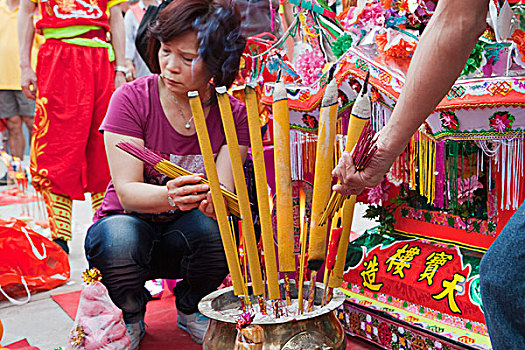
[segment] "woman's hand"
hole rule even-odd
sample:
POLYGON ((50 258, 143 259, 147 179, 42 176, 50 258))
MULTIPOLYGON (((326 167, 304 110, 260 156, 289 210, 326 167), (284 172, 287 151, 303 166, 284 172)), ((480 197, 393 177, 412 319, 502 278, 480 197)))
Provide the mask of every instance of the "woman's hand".
POLYGON ((122 72, 115 72, 115 80, 114 78, 115 85, 115 89, 116 89, 125 84, 127 79, 125 74, 122 72))
MULTIPOLYGON (((203 214, 216 220, 218 220, 217 219, 213 203, 213 199, 212 198, 210 190, 207 194, 206 199, 202 201, 199 207, 199 209, 203 214)), ((227 213, 229 213, 228 203, 226 199, 224 197, 224 201, 227 213)))
POLYGON ((209 186, 205 184, 199 184, 203 176, 204 175, 199 174, 197 175, 187 175, 176 178, 167 182, 168 193, 168 197, 171 198, 170 204, 173 203, 172 207, 176 208, 183 211, 188 211, 196 208, 200 208, 202 202, 207 198, 207 194, 209 190, 209 186))
POLYGON ((212 196, 210 190, 206 195, 206 199, 201 202, 199 206, 199 209, 203 214, 216 220, 216 215, 213 204, 212 196))

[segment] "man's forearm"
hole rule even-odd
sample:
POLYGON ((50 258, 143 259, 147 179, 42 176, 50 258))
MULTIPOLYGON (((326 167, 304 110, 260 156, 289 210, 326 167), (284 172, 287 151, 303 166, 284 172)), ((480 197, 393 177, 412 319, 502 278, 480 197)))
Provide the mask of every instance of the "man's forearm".
POLYGON ((109 22, 111 34, 111 41, 115 54, 115 64, 118 66, 125 66, 125 33, 124 20, 121 12, 120 5, 116 5, 110 8, 110 17, 109 22))
POLYGON ((435 108, 457 79, 478 39, 485 28, 485 22, 488 5, 488 0, 441 0, 419 43, 409 68, 406 78, 405 85, 390 119, 381 134, 381 145, 393 153, 401 153, 413 134, 435 108))
POLYGON ((35 8, 35 4, 28 0, 21 0, 19 9, 17 26, 19 47, 19 63, 21 68, 27 68, 31 67, 31 54, 32 46, 34 39, 35 31, 33 23, 33 16, 35 8))

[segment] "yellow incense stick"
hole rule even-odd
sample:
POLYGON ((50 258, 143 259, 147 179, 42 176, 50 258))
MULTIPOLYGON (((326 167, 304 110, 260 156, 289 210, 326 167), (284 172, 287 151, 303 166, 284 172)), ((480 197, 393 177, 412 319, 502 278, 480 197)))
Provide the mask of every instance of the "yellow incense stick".
MULTIPOLYGON (((153 167, 161 173, 171 178, 175 178, 181 176, 188 175, 192 174, 192 173, 166 160, 163 160, 153 167)), ((237 195, 223 188, 221 188, 222 193, 226 200, 228 204, 228 208, 231 214, 240 217, 239 205, 237 195)), ((199 183, 209 184, 206 179, 202 179, 199 183)))
POLYGON ((250 132, 251 148, 253 160, 259 214, 264 255, 266 277, 268 281, 268 295, 269 299, 280 299, 280 291, 278 279, 278 274, 270 207, 270 201, 267 188, 267 179, 263 149, 262 140, 260 129, 259 116, 257 98, 254 84, 247 84, 245 90, 245 96, 248 121, 250 132))
POLYGON ((344 202, 342 210, 342 229, 336 257, 335 265, 329 278, 328 285, 331 288, 337 288, 341 287, 344 270, 349 239, 349 237, 351 230, 354 212, 354 208, 356 200, 356 196, 352 195, 349 199, 344 202))
POLYGON ((304 309, 304 301, 303 297, 304 291, 304 275, 305 265, 306 251, 307 241, 308 221, 306 217, 305 208, 305 194, 303 188, 301 188, 300 193, 301 222, 300 243, 300 261, 299 280, 297 288, 298 290, 298 303, 299 313, 302 314, 304 309))
POLYGON ((276 210, 277 224, 278 246, 279 270, 284 273, 294 272, 296 268, 294 250, 294 233, 293 210, 291 172, 290 151, 289 107, 286 88, 282 82, 275 83, 273 98, 273 120, 274 142, 275 175, 276 189, 276 210))
POLYGON ((222 193, 211 144, 204 114, 198 92, 194 91, 188 92, 190 106, 194 120, 199 143, 202 154, 206 172, 208 179, 214 207, 225 252, 227 262, 231 276, 235 295, 239 295, 243 294, 243 280, 238 257, 237 248, 232 239, 232 234, 228 223, 227 212, 222 193))
POLYGON ((218 102, 230 156, 232 171, 236 190, 239 201, 239 206, 242 218, 243 237, 245 241, 245 254, 247 255, 250 273, 252 282, 253 294, 259 296, 264 294, 265 288, 263 283, 260 263, 253 221, 244 171, 238 141, 235 124, 226 87, 219 87, 216 89, 218 102))
POLYGON ((330 198, 331 188, 331 174, 333 167, 333 156, 335 145, 336 128, 338 101, 338 93, 336 80, 332 79, 325 91, 321 107, 316 156, 311 220, 310 225, 308 256, 308 267, 313 270, 319 270, 325 259, 325 255, 327 234, 327 227, 319 225, 319 220, 330 198))
MULTIPOLYGON (((329 288, 337 288, 341 286, 344 267, 346 260, 346 255, 353 218, 356 196, 354 194, 344 201, 342 211, 342 231, 334 268, 329 280, 329 288)), ((347 139, 345 150, 349 152, 353 150, 365 126, 370 119, 371 111, 371 104, 365 87, 363 87, 363 91, 358 95, 351 112, 348 128, 347 139)), ((340 199, 344 197, 337 193, 340 199)))

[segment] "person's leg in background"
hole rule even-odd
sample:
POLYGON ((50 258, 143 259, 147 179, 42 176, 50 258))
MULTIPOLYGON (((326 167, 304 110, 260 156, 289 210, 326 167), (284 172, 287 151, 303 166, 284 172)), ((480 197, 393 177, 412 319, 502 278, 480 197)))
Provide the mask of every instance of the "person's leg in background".
POLYGON ((87 140, 85 152, 86 166, 86 191, 91 192, 91 197, 93 213, 97 211, 102 202, 106 189, 110 179, 109 167, 108 167, 103 136, 98 130, 105 116, 110 99, 114 90, 114 71, 113 66, 109 61, 107 54, 107 50, 98 50, 93 53, 93 60, 97 61, 94 83, 95 98, 91 120, 87 136, 87 140))
POLYGON ((17 115, 6 118, 8 134, 8 144, 10 152, 13 157, 18 157, 19 159, 23 159, 24 152, 25 148, 25 142, 23 130, 22 125, 23 127, 22 116, 17 115))
POLYGON ((102 203, 105 195, 105 192, 98 192, 96 193, 91 193, 91 200, 92 210, 93 216, 97 210, 98 210, 102 203))
MULTIPOLYGON (((71 200, 84 200, 86 192, 104 192, 106 184, 96 189, 89 188, 88 172, 92 170, 88 166, 86 156, 95 101, 95 71, 99 68, 92 60, 99 48, 107 53, 103 48, 84 47, 57 41, 50 41, 43 44, 39 51, 37 74, 39 84, 31 150, 31 173, 33 177, 32 184, 43 195, 49 217, 52 239, 66 251, 68 242, 71 238, 71 200), (57 67, 61 67, 60 73, 53 70, 57 67), (71 88, 82 85, 83 89, 71 88), (70 62, 82 62, 82 64, 74 64, 70 62)), ((89 174, 89 176, 96 176, 100 174, 89 174)), ((106 162, 105 155, 101 162, 106 162)))
POLYGON ((30 142, 31 142, 32 136, 33 127, 34 123, 34 115, 26 115, 22 116, 24 124, 26 125, 28 132, 28 137, 30 142))
POLYGON ((23 123, 27 116, 31 118, 34 114, 35 108, 35 102, 26 98, 20 90, 0 90, 0 118, 4 119, 8 132, 8 143, 11 155, 17 157, 21 160, 23 159, 25 147, 25 139, 23 129, 23 123))
MULTIPOLYGON (((18 108, 18 113, 21 117, 21 123, 25 124, 27 128, 29 141, 31 141, 35 111, 35 101, 27 98, 22 91, 15 91, 14 94, 18 108)), ((25 146, 26 140, 25 134, 21 137, 23 137, 23 144, 22 155, 24 155, 25 146)), ((19 158, 22 159, 22 157, 19 158)))
POLYGON ((41 193, 43 197, 45 204, 49 222, 51 234, 51 239, 56 243, 69 255, 69 248, 67 242, 71 240, 72 234, 71 223, 73 202, 69 197, 53 193, 48 190, 42 190, 41 193))
POLYGON ((483 257, 480 266, 480 284, 483 309, 493 350, 520 350, 525 349, 525 203, 523 203, 510 220, 483 257))

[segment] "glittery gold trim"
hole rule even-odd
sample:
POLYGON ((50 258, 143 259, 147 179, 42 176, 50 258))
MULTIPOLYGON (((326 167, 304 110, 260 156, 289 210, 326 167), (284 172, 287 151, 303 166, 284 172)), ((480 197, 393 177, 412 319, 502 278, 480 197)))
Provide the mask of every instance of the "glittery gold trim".
POLYGON ((97 283, 95 282, 100 282, 100 281, 102 277, 101 272, 96 268, 90 268, 92 269, 87 269, 83 272, 82 277, 84 281, 88 284, 97 283))

